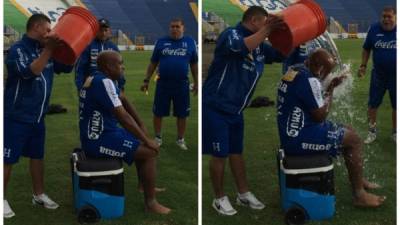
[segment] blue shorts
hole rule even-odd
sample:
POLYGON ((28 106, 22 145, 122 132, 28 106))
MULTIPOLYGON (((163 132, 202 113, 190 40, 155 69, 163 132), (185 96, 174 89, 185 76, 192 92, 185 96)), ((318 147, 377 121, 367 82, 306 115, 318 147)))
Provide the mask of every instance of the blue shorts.
POLYGON ((244 126, 243 115, 233 114, 228 114, 214 110, 207 106, 203 104, 202 115, 202 138, 203 154, 210 154, 216 157, 224 158, 231 154, 241 154, 243 150, 244 126))
POLYGON ((178 85, 169 85, 158 81, 157 83, 154 101, 153 107, 153 111, 154 115, 158 117, 162 117, 169 116, 171 105, 171 101, 173 104, 173 116, 180 118, 185 118, 189 116, 190 110, 190 97, 189 82, 184 82, 178 85))
POLYGON ((45 135, 45 124, 43 120, 39 123, 27 123, 19 122, 5 117, 4 122, 4 151, 3 155, 5 164, 12 164, 17 163, 21 155, 33 159, 43 159, 44 155, 45 135))
POLYGON ((281 146, 284 150, 286 154, 291 155, 308 155, 317 153, 326 152, 333 156, 338 156, 341 152, 343 139, 346 129, 343 125, 331 122, 332 121, 327 121, 322 124, 303 128, 299 136, 295 138, 291 138, 287 143, 282 143, 281 146))
POLYGON ((392 108, 396 110, 396 79, 394 75, 392 79, 388 76, 383 76, 375 72, 373 68, 371 75, 370 87, 369 92, 369 97, 368 106, 371 108, 378 108, 382 102, 383 98, 385 94, 386 90, 388 90, 390 98, 392 108))
POLYGON ((111 157, 120 158, 124 160, 128 165, 132 164, 134 160, 134 154, 138 147, 139 147, 140 143, 136 138, 124 129, 120 128, 116 131, 102 133, 98 140, 88 140, 82 141, 82 147, 86 154, 92 157, 104 158, 111 157))

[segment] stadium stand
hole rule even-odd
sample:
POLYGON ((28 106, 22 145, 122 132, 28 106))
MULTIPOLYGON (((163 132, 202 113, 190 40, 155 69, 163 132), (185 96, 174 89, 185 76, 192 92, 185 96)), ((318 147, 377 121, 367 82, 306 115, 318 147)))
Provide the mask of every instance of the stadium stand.
MULTIPOLYGON (((328 17, 338 21, 343 28, 348 32, 348 24, 357 24, 358 33, 366 32, 370 24, 379 20, 381 11, 385 5, 396 5, 395 0, 318 0, 314 0, 320 4, 328 17)), ((238 18, 232 15, 237 15, 237 11, 240 8, 232 1, 223 1, 203 0, 203 12, 202 19, 209 22, 209 19, 204 12, 212 11, 222 18, 231 26, 235 24, 238 18)), ((294 0, 238 0, 235 2, 245 5, 261 5, 267 8, 271 12, 275 12, 280 10, 279 7, 294 0)))
POLYGON ((149 45, 154 44, 156 39, 164 35, 168 34, 169 21, 173 18, 178 17, 182 18, 185 22, 185 33, 197 40, 197 24, 196 17, 191 8, 190 3, 195 3, 198 1, 187 1, 187 4, 182 4, 182 0, 137 0, 133 3, 129 0, 116 0, 112 1, 106 0, 83 0, 82 2, 98 17, 104 17, 109 19, 114 30, 122 30, 131 40, 135 40, 136 36, 145 36, 145 44, 149 45))
POLYGON ((347 24, 358 24, 358 32, 366 32, 370 24, 378 21, 382 10, 384 6, 389 5, 395 6, 396 2, 393 0, 338 0, 334 1, 330 0, 316 0, 322 7, 325 11, 327 15, 332 17, 339 22, 347 30, 347 24))
MULTIPOLYGON (((29 15, 36 13, 45 13, 54 23, 58 19, 67 8, 72 5, 81 5, 87 8, 95 14, 99 18, 103 17, 110 20, 115 35, 120 40, 120 36, 126 34, 130 40, 134 41, 136 37, 140 36, 144 45, 153 45, 156 39, 160 37, 168 34, 169 21, 173 18, 178 17, 182 18, 185 22, 185 33, 197 40, 197 1, 193 0, 185 1, 184 5, 181 0, 115 0, 111 1, 107 0, 85 0, 81 1, 69 0, 56 0, 52 1, 44 0, 38 0, 34 1, 26 0, 4 0, 5 24, 4 29, 8 30, 12 29, 20 33, 25 33, 25 24, 29 15)), ((7 39, 11 36, 7 34, 7 39)))

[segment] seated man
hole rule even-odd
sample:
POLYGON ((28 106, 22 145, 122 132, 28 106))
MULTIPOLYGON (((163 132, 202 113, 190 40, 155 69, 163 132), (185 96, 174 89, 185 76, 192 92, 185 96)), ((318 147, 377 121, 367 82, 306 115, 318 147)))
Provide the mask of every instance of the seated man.
POLYGON ((138 175, 140 180, 143 184, 145 201, 145 209, 148 211, 163 214, 169 213, 170 209, 165 207, 157 202, 155 195, 156 159, 159 149, 157 143, 146 135, 145 130, 139 126, 140 120, 136 112, 130 112, 135 109, 125 101, 118 88, 115 83, 123 72, 124 68, 120 54, 114 51, 105 51, 100 53, 97 59, 98 69, 93 76, 87 78, 80 92, 80 136, 82 147, 85 151, 87 155, 95 157, 117 157, 122 159, 129 165, 135 162, 138 168, 138 175), (122 128, 118 127, 118 121, 122 128))
POLYGON ((327 88, 324 99, 320 81, 325 79, 335 66, 334 58, 325 50, 319 49, 312 53, 305 62, 305 66, 295 67, 291 69, 283 76, 278 88, 278 93, 277 118, 280 137, 281 145, 287 155, 307 155, 325 151, 333 156, 342 153, 344 157, 353 191, 353 204, 357 206, 368 207, 378 207, 384 202, 385 197, 372 194, 367 192, 366 189, 377 188, 377 184, 371 183, 364 179, 362 173, 363 170, 361 153, 362 149, 362 141, 351 126, 345 126, 326 120, 332 101, 332 95, 334 90, 343 80, 345 76, 336 77, 331 82, 327 88))

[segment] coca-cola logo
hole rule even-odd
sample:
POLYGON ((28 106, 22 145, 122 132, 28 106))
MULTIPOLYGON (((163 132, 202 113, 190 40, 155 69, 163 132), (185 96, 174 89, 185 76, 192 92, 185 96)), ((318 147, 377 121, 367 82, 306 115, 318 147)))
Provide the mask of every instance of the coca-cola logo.
POLYGON ((390 42, 385 42, 381 40, 378 40, 375 44, 375 48, 388 49, 396 49, 396 40, 388 41, 390 42))
POLYGON ((164 48, 162 51, 162 55, 177 56, 186 56, 187 50, 188 49, 180 48, 174 49, 168 48, 164 48))

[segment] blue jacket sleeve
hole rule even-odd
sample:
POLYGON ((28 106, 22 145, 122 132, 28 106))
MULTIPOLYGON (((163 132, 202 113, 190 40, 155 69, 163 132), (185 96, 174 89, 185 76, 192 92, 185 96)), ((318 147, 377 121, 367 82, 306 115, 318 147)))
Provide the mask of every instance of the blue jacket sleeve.
POLYGON ((28 79, 36 76, 32 71, 30 68, 30 64, 34 61, 33 60, 25 49, 20 46, 15 46, 10 49, 6 61, 7 68, 8 70, 8 74, 14 74, 25 79, 28 79))
POLYGON ((88 72, 88 69, 90 61, 90 45, 89 45, 80 56, 76 64, 75 65, 75 82, 76 86, 80 89, 81 86, 83 85, 84 79, 88 72))
POLYGON ((371 50, 372 49, 374 44, 372 38, 373 33, 372 30, 373 30, 371 25, 370 28, 368 30, 366 38, 363 45, 363 49, 367 50, 371 50))
POLYGON ((159 62, 160 56, 159 48, 159 44, 160 40, 156 41, 156 42, 154 46, 154 48, 151 58, 151 62, 155 63, 158 62, 159 62))
POLYGON ((217 42, 217 48, 220 49, 221 53, 226 54, 238 54, 244 56, 245 56, 250 53, 247 47, 244 42, 244 38, 241 34, 240 35, 236 29, 229 29, 222 33, 218 41, 217 42))
POLYGON ((193 47, 192 54, 190 59, 190 63, 193 64, 198 63, 198 53, 197 48, 196 41, 192 39, 193 47))
POLYGON ((267 64, 271 64, 275 62, 281 62, 287 58, 280 53, 280 52, 275 49, 270 45, 266 43, 263 43, 264 60, 264 63, 267 64))

